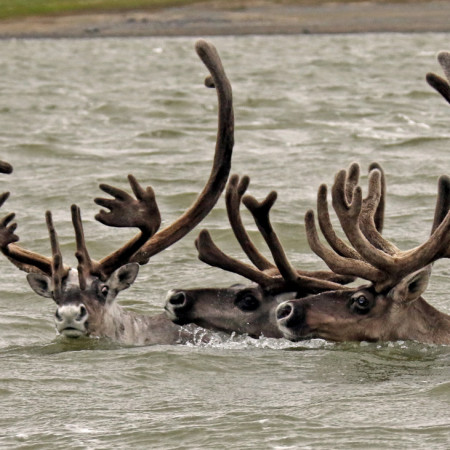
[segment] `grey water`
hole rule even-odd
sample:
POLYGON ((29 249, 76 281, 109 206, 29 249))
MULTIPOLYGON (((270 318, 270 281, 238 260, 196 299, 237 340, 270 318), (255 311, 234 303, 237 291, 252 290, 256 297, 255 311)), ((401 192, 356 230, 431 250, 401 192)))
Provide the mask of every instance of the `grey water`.
MULTIPOLYGON (((257 340, 244 336, 219 336, 207 345, 123 347, 99 339, 68 341, 56 336, 52 318, 55 304, 32 293, 22 273, 4 258, 0 262, 0 447, 19 449, 111 449, 134 448, 187 449, 332 449, 367 448, 443 449, 450 447, 450 348, 409 342, 337 344, 316 339, 299 343, 263 338, 257 340)), ((95 259, 113 252, 134 234, 133 230, 114 230, 96 222, 93 198, 103 195, 97 184, 108 183, 126 189, 128 172, 154 188, 165 226, 190 206, 208 176, 214 148, 217 110, 215 92, 202 86, 206 70, 194 52, 194 38, 145 38, 141 39, 57 40, 6 40, 0 42, 0 157, 14 165, 14 174, 0 177, 0 190, 12 192, 0 215, 15 211, 21 246, 48 256, 50 246, 44 218, 45 210, 52 210, 66 264, 75 265, 74 238, 69 209, 73 202, 81 207, 89 250, 95 259)), ((251 176, 250 193, 261 200, 272 189, 280 194, 270 217, 294 266, 319 269, 325 266, 309 249, 304 235, 303 214, 314 205, 319 184, 331 184, 335 173, 355 160, 361 164, 365 186, 367 166, 375 160, 384 166, 388 184, 385 235, 403 249, 411 248, 426 240, 431 228, 438 177, 450 170, 450 106, 424 82, 428 71, 441 72, 435 58, 438 50, 450 49, 450 34, 366 34, 356 35, 215 37, 211 40, 218 49, 234 89, 236 132, 233 172, 251 176)), ((136 283, 118 298, 125 307, 151 315, 160 312, 168 289, 178 287, 224 286, 244 279, 199 262, 193 240, 201 228, 208 228, 219 246, 229 255, 245 259, 228 226, 223 198, 199 228, 142 267, 136 283)), ((448 260, 437 261, 425 298, 442 311, 450 312, 448 260)), ((244 221, 255 241, 267 252, 250 216, 243 210, 244 221)))

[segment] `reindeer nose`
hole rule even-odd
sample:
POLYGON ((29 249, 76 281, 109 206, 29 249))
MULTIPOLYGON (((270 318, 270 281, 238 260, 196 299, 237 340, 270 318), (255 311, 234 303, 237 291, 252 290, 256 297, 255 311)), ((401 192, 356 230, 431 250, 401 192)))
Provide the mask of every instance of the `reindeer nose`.
POLYGON ((169 297, 168 301, 172 306, 177 307, 182 307, 186 304, 187 298, 184 292, 176 292, 169 297))
POLYGON ((78 337, 87 333, 87 328, 88 310, 84 304, 76 304, 71 303, 58 306, 58 307, 55 313, 55 322, 58 332, 68 337, 78 337))
POLYGON ((63 305, 57 308, 55 313, 55 317, 58 322, 81 322, 87 315, 87 310, 84 304, 77 305, 63 305))
POLYGON ((165 308, 166 313, 170 319, 176 323, 184 322, 186 312, 190 310, 192 303, 189 298, 186 292, 177 290, 172 290, 167 293, 165 308))
POLYGON ((289 328, 297 327, 302 325, 305 320, 305 312, 303 307, 298 304, 294 304, 288 301, 282 303, 277 307, 276 314, 277 322, 284 327, 289 328))
POLYGON ((277 308, 276 313, 277 320, 281 320, 287 318, 291 314, 293 309, 292 307, 293 306, 288 303, 283 303, 277 308))

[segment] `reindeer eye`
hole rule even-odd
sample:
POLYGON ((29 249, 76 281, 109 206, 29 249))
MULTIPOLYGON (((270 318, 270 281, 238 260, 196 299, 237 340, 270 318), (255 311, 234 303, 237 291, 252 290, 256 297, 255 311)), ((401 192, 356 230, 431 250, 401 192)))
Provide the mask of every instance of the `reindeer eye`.
POLYGON ((258 299, 252 295, 250 294, 246 294, 241 296, 235 301, 235 306, 245 312, 248 312, 256 310, 259 307, 260 303, 258 299))
POLYGON ((352 311, 359 314, 367 314, 371 309, 373 305, 373 304, 372 300, 364 295, 359 293, 360 294, 357 294, 351 298, 349 306, 352 311))
POLYGON ((106 297, 109 291, 109 290, 108 286, 102 286, 101 288, 101 292, 104 297, 106 297))

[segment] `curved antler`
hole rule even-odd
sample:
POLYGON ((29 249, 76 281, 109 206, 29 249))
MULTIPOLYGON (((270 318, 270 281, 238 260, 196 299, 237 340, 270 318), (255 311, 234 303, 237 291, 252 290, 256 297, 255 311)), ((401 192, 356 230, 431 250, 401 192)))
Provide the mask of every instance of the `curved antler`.
POLYGON ((231 85, 226 75, 217 51, 213 45, 203 40, 198 40, 195 47, 197 53, 210 72, 212 79, 207 79, 205 84, 209 87, 214 86, 216 90, 218 99, 218 128, 213 166, 208 180, 204 188, 191 207, 174 222, 157 233, 135 254, 132 260, 143 264, 148 262, 149 258, 178 241, 202 221, 215 205, 225 187, 231 166, 231 159, 234 142, 234 120, 231 85))
MULTIPOLYGON (((218 128, 213 166, 207 183, 194 203, 174 222, 157 233, 161 221, 153 191, 150 187, 144 190, 133 176, 129 175, 129 181, 136 198, 136 200, 125 192, 112 186, 103 184, 99 187, 105 192, 112 195, 114 199, 96 198, 96 203, 108 209, 97 214, 96 219, 107 225, 120 227, 129 226, 138 227, 141 232, 115 252, 97 262, 89 257, 84 240, 80 214, 78 207, 72 206, 72 214, 77 240, 77 257, 79 261, 80 284, 82 284, 88 273, 94 273, 104 279, 118 267, 132 260, 144 265, 153 256, 180 239, 195 227, 213 208, 225 187, 231 166, 231 160, 234 143, 234 121, 231 85, 226 75, 216 48, 206 41, 201 40, 196 43, 196 52, 212 75, 205 80, 206 87, 215 87, 218 98, 218 128)), ((14 217, 9 215, 0 224, 0 246, 3 253, 19 268, 27 272, 40 271, 50 276, 52 272, 52 259, 24 249, 13 243, 19 239, 14 233, 17 224, 9 224, 14 217)), ((9 170, 6 162, 0 169, 9 170)))
POLYGON ((450 104, 450 87, 449 83, 450 79, 450 52, 443 51, 438 54, 438 61, 442 68, 447 79, 445 79, 436 74, 432 73, 428 73, 426 76, 426 80, 430 86, 434 88, 437 92, 441 94, 444 99, 450 104))
POLYGON ((196 247, 199 253, 199 259, 209 265, 220 268, 227 271, 238 274, 260 285, 264 288, 273 290, 282 289, 285 284, 279 275, 274 277, 264 271, 253 268, 253 267, 238 260, 230 257, 224 253, 214 244, 208 231, 206 230, 202 230, 197 238, 195 242, 196 247))

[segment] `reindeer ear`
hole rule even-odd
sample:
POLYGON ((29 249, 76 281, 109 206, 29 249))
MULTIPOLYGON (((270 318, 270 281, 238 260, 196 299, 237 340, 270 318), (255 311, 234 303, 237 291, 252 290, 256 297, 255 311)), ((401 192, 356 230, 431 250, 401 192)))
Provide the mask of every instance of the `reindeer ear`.
POLYGON ((135 280, 139 271, 139 263, 129 263, 119 268, 111 275, 110 280, 110 287, 119 292, 130 287, 135 280))
POLYGON ((404 278, 388 293, 388 297, 397 303, 410 303, 418 299, 425 291, 428 285, 431 273, 431 265, 426 267, 409 275, 404 278))
POLYGON ((28 273, 27 276, 27 280, 31 288, 39 295, 48 298, 52 298, 51 284, 51 280, 48 276, 36 273, 28 273))

